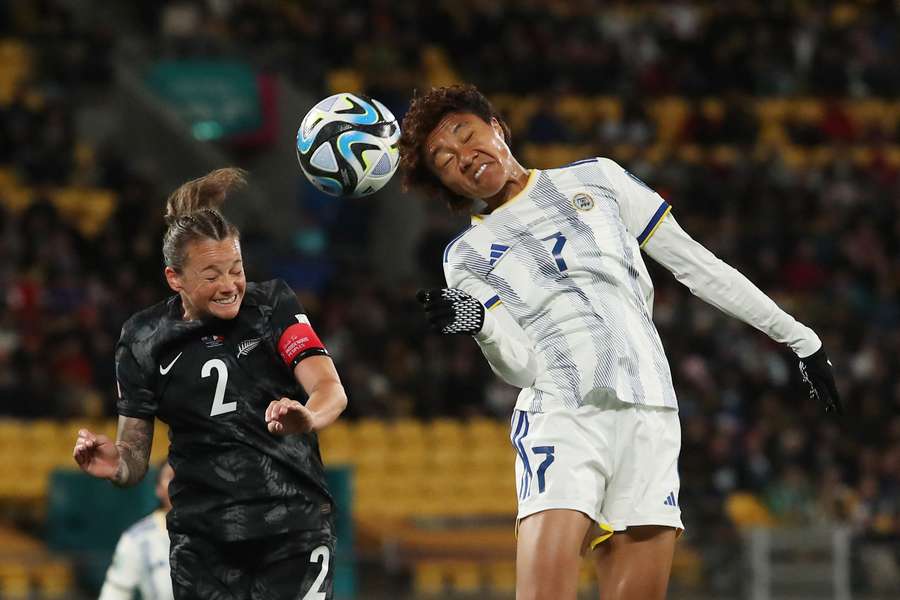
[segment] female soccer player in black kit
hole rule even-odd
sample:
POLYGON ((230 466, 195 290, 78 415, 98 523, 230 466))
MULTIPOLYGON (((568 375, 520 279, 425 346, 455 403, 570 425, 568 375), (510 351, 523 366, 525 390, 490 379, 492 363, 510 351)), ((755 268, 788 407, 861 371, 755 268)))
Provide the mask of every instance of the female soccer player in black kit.
POLYGON ((334 504, 326 486, 316 433, 333 422, 347 406, 346 395, 334 366, 291 289, 283 281, 247 282, 243 270, 238 230, 217 210, 230 190, 244 183, 243 171, 223 168, 183 185, 168 198, 163 250, 166 280, 176 295, 132 316, 124 325, 116 351, 119 423, 116 442, 86 430, 79 431, 73 455, 81 470, 124 487, 138 483, 147 471, 155 416, 170 427, 169 459, 176 475, 170 486, 172 506, 167 522, 171 543, 171 567, 175 598, 215 600, 274 599, 324 600, 332 598, 334 504))

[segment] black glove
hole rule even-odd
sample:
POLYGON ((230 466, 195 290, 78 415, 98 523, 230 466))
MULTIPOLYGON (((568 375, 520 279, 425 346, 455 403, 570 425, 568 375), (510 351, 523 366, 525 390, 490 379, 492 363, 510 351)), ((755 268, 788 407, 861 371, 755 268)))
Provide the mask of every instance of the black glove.
POLYGON ((451 288, 449 289, 439 289, 419 290, 416 295, 416 299, 422 304, 431 327, 435 331, 442 334, 463 334, 474 335, 481 331, 484 324, 485 314, 485 309, 482 303, 461 289, 451 288))
POLYGON ((807 358, 800 358, 799 367, 804 381, 809 387, 809 399, 816 399, 822 402, 826 414, 843 415, 843 407, 837 391, 833 375, 833 368, 831 363, 824 351, 824 347, 807 358))

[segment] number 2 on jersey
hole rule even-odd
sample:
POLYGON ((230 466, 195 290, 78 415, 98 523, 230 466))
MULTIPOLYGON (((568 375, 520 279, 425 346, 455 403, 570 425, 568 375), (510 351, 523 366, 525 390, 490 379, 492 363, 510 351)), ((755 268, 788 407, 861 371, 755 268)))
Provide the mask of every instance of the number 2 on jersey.
POLYGON ((226 363, 220 359, 209 359, 202 367, 201 374, 202 378, 209 377, 214 369, 217 373, 217 381, 210 416, 216 416, 235 411, 237 406, 237 401, 228 402, 224 402, 224 400, 228 377, 228 371, 226 363))
POLYGON ((313 550, 310 556, 310 563, 315 564, 319 563, 321 558, 321 567, 318 575, 307 592, 303 597, 303 600, 325 600, 327 593, 321 590, 327 576, 329 568, 330 556, 329 548, 326 546, 319 546, 313 550))
POLYGON ((548 241, 555 240, 555 243, 551 251, 556 263, 557 268, 559 269, 560 273, 564 273, 567 269, 567 265, 565 261, 562 257, 562 250, 568 239, 560 232, 558 232, 542 239, 542 241, 548 241))

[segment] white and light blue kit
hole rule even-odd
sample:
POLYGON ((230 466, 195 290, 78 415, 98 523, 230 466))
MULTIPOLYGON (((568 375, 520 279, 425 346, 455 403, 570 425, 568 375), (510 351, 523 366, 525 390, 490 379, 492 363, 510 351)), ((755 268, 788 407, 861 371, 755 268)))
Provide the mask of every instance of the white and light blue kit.
POLYGON ((640 250, 667 268, 697 296, 788 345, 802 358, 815 352, 822 345, 815 333, 789 316, 742 275, 688 236, 671 215, 668 202, 609 158, 592 158, 551 170, 532 170, 524 190, 489 214, 473 217, 473 225, 449 244, 443 256, 447 286, 465 290, 488 307, 484 327, 475 337, 496 375, 521 389, 512 418, 511 438, 517 453, 518 519, 553 507, 580 510, 609 532, 639 525, 663 525, 683 529, 678 502, 680 433, 676 399, 668 362, 652 318, 653 287, 640 250))
POLYGON ((122 534, 119 540, 100 595, 99 600, 131 600, 138 589, 143 600, 172 600, 174 596, 170 572, 169 554, 170 544, 163 510, 157 510, 132 526, 122 534))

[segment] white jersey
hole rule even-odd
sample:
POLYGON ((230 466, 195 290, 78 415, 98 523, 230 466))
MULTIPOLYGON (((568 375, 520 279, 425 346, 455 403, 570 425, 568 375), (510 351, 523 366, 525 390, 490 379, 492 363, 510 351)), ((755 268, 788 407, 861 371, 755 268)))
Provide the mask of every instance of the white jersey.
POLYGON ((462 288, 492 309, 505 308, 520 330, 515 333, 524 344, 532 347, 538 361, 535 381, 521 392, 515 408, 539 413, 560 406, 574 408, 611 396, 629 403, 677 408, 670 371, 659 335, 652 321, 653 286, 639 249, 670 209, 661 197, 610 159, 594 158, 546 171, 533 170, 523 191, 484 218, 474 217, 473 226, 448 245, 443 257, 447 286, 462 288))
POLYGON ((450 243, 443 254, 447 285, 465 290, 488 307, 482 331, 474 336, 495 373, 522 390, 515 408, 532 413, 599 403, 611 397, 631 404, 677 408, 670 370, 652 318, 653 288, 640 249, 666 268, 694 294, 729 315, 740 319, 792 348, 799 357, 808 357, 822 346, 814 331, 794 319, 734 268, 724 263, 682 230, 659 195, 611 160, 596 157, 554 170, 532 171, 524 190, 486 216, 473 218, 473 226, 450 243))
POLYGON ((165 522, 165 512, 158 510, 135 524, 123 533, 116 548, 112 563, 108 569, 99 600, 131 600, 135 590, 139 590, 142 600, 172 600, 174 596, 171 579, 169 560, 169 539, 165 522))

